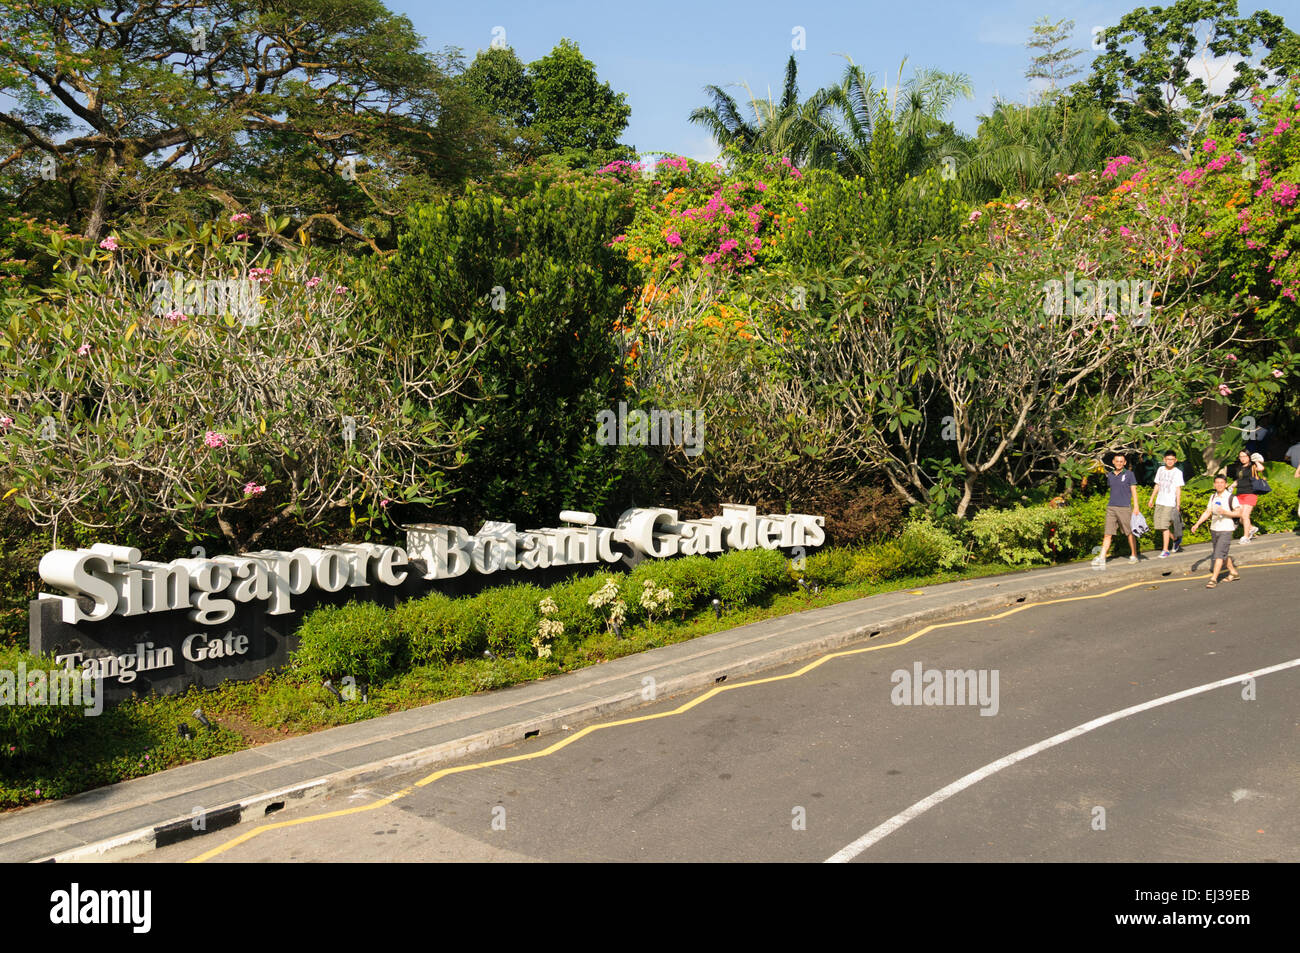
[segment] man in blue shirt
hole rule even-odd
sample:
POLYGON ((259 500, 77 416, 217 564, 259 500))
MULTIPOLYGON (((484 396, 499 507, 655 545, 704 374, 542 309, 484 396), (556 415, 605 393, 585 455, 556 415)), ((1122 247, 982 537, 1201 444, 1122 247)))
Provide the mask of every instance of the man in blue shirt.
POLYGON ((1110 492, 1107 509, 1103 540, 1100 554, 1091 562, 1095 569, 1104 569, 1113 537, 1118 529, 1122 529, 1128 539, 1131 552, 1129 563, 1138 563, 1137 544, 1131 528, 1132 515, 1140 513, 1140 509, 1136 477, 1127 467, 1127 460, 1123 454, 1117 452, 1112 458, 1113 469, 1107 476, 1110 492))

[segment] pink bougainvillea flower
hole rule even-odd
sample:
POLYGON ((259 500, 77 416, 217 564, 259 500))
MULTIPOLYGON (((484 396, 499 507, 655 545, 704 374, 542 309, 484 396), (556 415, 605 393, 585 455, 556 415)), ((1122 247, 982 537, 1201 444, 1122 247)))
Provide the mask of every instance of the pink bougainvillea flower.
POLYGON ((242 241, 248 239, 248 233, 241 232, 236 235, 236 240, 242 241))
POLYGON ((349 293, 350 289, 347 285, 339 285, 335 287, 334 292, 337 295, 345 295, 349 293))
POLYGON ((164 319, 173 324, 179 323, 181 321, 186 320, 186 315, 181 311, 177 309, 172 309, 163 315, 164 319))
POLYGON ((204 444, 209 448, 215 449, 224 446, 229 442, 229 438, 221 432, 207 431, 205 435, 204 444))
POLYGON ((1204 142, 1202 147, 1204 152, 1214 152, 1217 148, 1217 144, 1215 140, 1211 139, 1206 139, 1204 142))
POLYGON ((315 276, 305 281, 305 288, 312 289, 319 285, 323 280, 320 276, 315 276))
POLYGON ((1226 384, 1222 384, 1218 386, 1218 391, 1220 395, 1225 397, 1230 396, 1231 390, 1226 384))
POLYGON ((102 240, 99 244, 100 248, 110 251, 110 252, 118 250, 120 247, 114 238, 110 236, 102 240))
POLYGON ((1130 237, 1132 234, 1131 230, 1126 226, 1121 226, 1119 230, 1122 236, 1126 237, 1130 237))
POLYGON ((392 500, 388 498, 383 498, 379 504, 381 508, 387 508, 392 501, 392 500))
POLYGON ((980 218, 982 214, 981 210, 976 209, 971 212, 968 219, 969 222, 976 222, 980 218))
POLYGON ((1233 354, 1229 353, 1227 356, 1228 360, 1235 362, 1237 361, 1237 357, 1233 354))
POLYGON ((265 492, 266 488, 264 485, 259 485, 251 481, 249 481, 244 487, 243 489, 246 496, 256 496, 265 492))
POLYGON ((666 236, 666 240, 669 245, 674 247, 682 245, 682 239, 679 233, 671 232, 666 236))
POLYGON ((1108 161, 1103 171, 1103 178, 1113 178, 1117 175, 1120 168, 1134 162, 1132 157, 1126 155, 1122 155, 1113 158, 1108 161))
POLYGON ((767 187, 766 184, 761 181, 755 181, 754 187, 757 191, 761 192, 766 191, 767 187))
POLYGON ((272 270, 268 268, 256 267, 249 270, 248 275, 249 278, 260 283, 265 283, 271 281, 273 276, 272 270))
POLYGON ((88 343, 84 343, 77 349, 77 354, 81 356, 87 355, 91 352, 92 346, 88 343))
POLYGON ((1028 199, 1021 199, 1015 203, 1015 208, 1019 210, 1024 210, 1029 208, 1031 204, 1028 199))
POLYGON ((243 212, 233 214, 230 218, 230 222, 233 224, 241 224, 250 222, 252 218, 250 214, 243 212))
MULTIPOLYGON (((14 419, 8 415, 0 416, 0 429, 8 429, 14 424, 14 419)), ((13 750, 11 746, 11 750, 13 750)))
POLYGON ((735 239, 728 239, 719 246, 719 254, 726 254, 734 250, 739 247, 739 242, 735 239))

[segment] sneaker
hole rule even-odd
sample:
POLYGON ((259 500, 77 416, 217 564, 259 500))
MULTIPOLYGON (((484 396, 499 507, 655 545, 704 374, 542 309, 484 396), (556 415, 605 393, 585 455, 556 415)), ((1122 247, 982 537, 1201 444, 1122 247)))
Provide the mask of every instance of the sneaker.
POLYGON ((1158 558, 1167 558, 1170 556, 1170 552, 1166 550, 1161 552, 1158 558))
POLYGON ((1131 555, 1128 559, 1129 562, 1135 564, 1139 561, 1139 557, 1135 555, 1131 555))
POLYGON ((1253 527, 1249 539, 1252 540, 1259 535, 1261 531, 1259 527, 1253 527))
POLYGON ((1171 551, 1172 554, 1179 554, 1184 551, 1183 547, 1180 543, 1176 543, 1171 551))
POLYGON ((1093 559, 1091 564, 1094 569, 1105 569, 1106 562, 1104 557, 1099 555, 1093 559))

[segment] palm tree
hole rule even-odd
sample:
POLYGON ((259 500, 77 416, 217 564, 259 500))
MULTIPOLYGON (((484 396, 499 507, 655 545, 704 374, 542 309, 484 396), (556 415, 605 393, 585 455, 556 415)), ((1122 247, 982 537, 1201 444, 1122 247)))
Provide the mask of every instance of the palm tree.
POLYGON ((810 153, 818 147, 814 131, 824 120, 822 113, 829 105, 814 98, 803 104, 799 102, 796 59, 792 53, 787 63, 780 102, 772 100, 770 90, 767 99, 757 98, 746 83, 742 83, 748 98, 748 107, 753 119, 747 119, 737 101, 721 87, 712 84, 704 88, 713 101, 712 106, 697 108, 691 112, 688 120, 709 130, 720 146, 744 153, 757 153, 788 157, 797 165, 809 165, 810 153))
POLYGON ((891 178, 914 176, 961 151, 961 137, 943 117, 958 96, 970 98, 974 90, 968 75, 918 68, 905 83, 902 79, 907 60, 901 61, 894 89, 876 88, 874 79, 849 57, 840 84, 819 91, 809 100, 808 111, 820 121, 802 131, 812 139, 805 151, 823 167, 834 167, 847 176, 860 176, 869 181, 882 177, 891 178), (892 137, 898 165, 890 172, 877 168, 882 143, 876 143, 877 158, 873 160, 873 140, 886 133, 892 137))
POLYGON ((981 125, 958 175, 958 184, 962 194, 970 201, 983 201, 1008 193, 1024 195, 1050 186, 1056 177, 1096 168, 1111 155, 1136 148, 1123 137, 1118 126, 1101 108, 1058 101, 1031 106, 999 101, 990 115, 980 117, 981 125))

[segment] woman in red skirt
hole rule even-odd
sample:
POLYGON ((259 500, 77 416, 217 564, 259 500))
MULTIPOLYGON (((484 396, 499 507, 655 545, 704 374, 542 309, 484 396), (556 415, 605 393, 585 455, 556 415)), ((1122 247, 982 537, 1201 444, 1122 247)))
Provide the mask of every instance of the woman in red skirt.
POLYGON ((1250 513, 1259 501, 1256 491, 1255 480, 1264 476, 1264 458, 1257 452, 1251 455, 1244 449, 1239 452, 1236 478, 1233 484, 1241 512, 1241 517, 1244 534, 1241 543, 1249 543, 1260 530, 1250 522, 1250 513))

